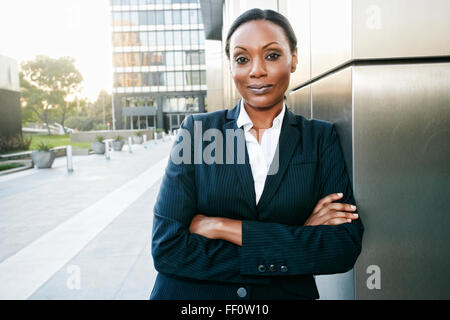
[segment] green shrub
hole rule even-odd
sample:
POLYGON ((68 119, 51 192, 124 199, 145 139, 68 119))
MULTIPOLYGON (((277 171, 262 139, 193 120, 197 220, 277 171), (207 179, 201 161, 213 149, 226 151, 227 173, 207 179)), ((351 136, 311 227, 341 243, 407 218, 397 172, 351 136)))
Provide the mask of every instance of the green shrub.
POLYGON ((96 136, 96 141, 102 143, 103 143, 103 140, 105 140, 105 137, 100 135, 98 136, 96 136))
POLYGON ((137 133, 136 131, 136 136, 140 137, 141 136, 143 135, 143 132, 139 131, 137 133))
POLYGON ((125 139, 121 136, 116 136, 115 139, 115 141, 121 141, 125 139))
POLYGON ((48 144, 44 142, 42 142, 38 144, 37 149, 38 151, 42 151, 45 152, 50 150, 50 148, 48 144))
POLYGON ((8 163, 6 164, 0 164, 0 171, 3 171, 15 168, 23 167, 25 165, 21 163, 8 163))

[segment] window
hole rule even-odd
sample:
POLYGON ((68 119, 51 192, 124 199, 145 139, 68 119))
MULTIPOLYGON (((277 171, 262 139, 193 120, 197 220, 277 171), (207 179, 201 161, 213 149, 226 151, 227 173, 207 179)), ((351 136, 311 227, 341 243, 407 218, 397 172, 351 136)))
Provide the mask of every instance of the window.
POLYGON ((139 25, 146 25, 148 24, 148 20, 147 18, 148 16, 146 11, 140 11, 139 14, 139 25))
POLYGON ((198 30, 191 30, 191 44, 196 45, 200 44, 199 43, 199 34, 198 30))
POLYGON ((165 44, 168 45, 172 45, 174 44, 173 33, 172 31, 165 31, 165 44))
POLYGON ((116 5, 121 5, 121 0, 112 0, 110 1, 111 5, 115 6, 116 5))
POLYGON ((125 53, 124 56, 124 65, 125 67, 136 66, 140 66, 141 64, 141 57, 140 53, 134 52, 132 53, 125 53))
POLYGON ((184 84, 187 85, 192 85, 192 72, 190 71, 184 71, 184 81, 185 79, 184 84))
POLYGON ((117 33, 113 33, 113 45, 118 47, 123 46, 139 46, 141 42, 140 35, 139 33, 135 32, 115 32, 117 33))
POLYGON ((122 21, 121 12, 112 12, 112 25, 115 26, 120 26, 122 25, 122 21))
POLYGON ((174 58, 174 52, 172 51, 168 51, 170 52, 166 52, 166 65, 170 66, 174 66, 175 65, 174 58))
POLYGON ((206 64, 205 59, 205 51, 203 50, 202 49, 199 53, 199 63, 200 65, 204 65, 206 64))
POLYGON ((171 13, 173 13, 173 24, 181 24, 181 11, 179 10, 175 10, 171 13))
POLYGON ((130 14, 130 25, 135 26, 139 25, 139 23, 138 12, 136 11, 131 11, 130 14))
POLYGON ((175 82, 176 86, 183 86, 183 72, 175 72, 175 82))
POLYGON ((165 64, 164 57, 164 53, 162 52, 151 52, 149 53, 150 61, 150 65, 163 65, 165 64))
POLYGON ((152 31, 150 32, 148 32, 148 45, 151 46, 156 46, 156 32, 152 31))
POLYGON ((189 65, 196 65, 200 64, 199 61, 199 52, 197 51, 186 51, 186 64, 189 65))
POLYGON ((196 10, 189 10, 190 20, 190 24, 198 24, 198 10, 194 9, 196 10))
MULTIPOLYGON (((179 51, 175 51, 174 54, 174 63, 175 61, 174 65, 179 66, 183 65, 183 52, 179 51)), ((177 85, 179 85, 178 83, 177 85)))
POLYGON ((181 31, 174 31, 173 34, 173 44, 176 45, 182 45, 182 38, 181 31))
POLYGON ((167 86, 175 86, 175 73, 173 72, 167 72, 167 86))
POLYGON ((185 25, 189 25, 190 24, 189 19, 189 10, 182 10, 181 13, 181 24, 185 25))
POLYGON ((200 72, 198 71, 192 71, 192 85, 200 85, 200 72))
POLYGON ((182 33, 182 37, 183 45, 189 45, 191 44, 190 33, 192 31, 187 30, 183 30, 182 33))
POLYGON ((164 10, 164 14, 165 24, 167 25, 171 25, 172 23, 172 12, 168 10, 166 10, 165 12, 164 10))
POLYGON ((148 32, 139 32, 139 41, 141 46, 147 46, 149 45, 148 40, 148 32))
POLYGON ((164 12, 162 11, 156 11, 156 24, 159 25, 163 25, 164 23, 164 12))
POLYGON ((201 72, 200 70, 200 77, 201 79, 200 84, 202 85, 206 85, 206 71, 202 70, 201 72))
POLYGON ((150 25, 155 25, 156 23, 156 15, 154 11, 147 11, 147 24, 150 25))
POLYGON ((164 46, 165 44, 165 33, 163 32, 156 32, 157 40, 157 45, 160 46, 164 46))
POLYGON ((122 53, 114 53, 114 57, 113 59, 114 63, 114 67, 122 67, 124 66, 124 62, 123 55, 122 53))

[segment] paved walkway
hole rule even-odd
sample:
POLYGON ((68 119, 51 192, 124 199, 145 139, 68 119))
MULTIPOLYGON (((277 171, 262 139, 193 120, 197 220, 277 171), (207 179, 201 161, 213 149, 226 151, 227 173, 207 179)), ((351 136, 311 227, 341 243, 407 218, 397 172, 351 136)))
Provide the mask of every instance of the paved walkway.
POLYGON ((166 137, 166 142, 148 142, 146 148, 141 145, 133 145, 133 153, 129 153, 125 145, 123 152, 112 152, 110 161, 101 155, 73 156, 74 173, 68 174, 66 170, 66 158, 57 158, 52 169, 34 169, 0 177, 0 299, 148 299, 156 276, 151 255, 152 211, 173 141, 166 137))

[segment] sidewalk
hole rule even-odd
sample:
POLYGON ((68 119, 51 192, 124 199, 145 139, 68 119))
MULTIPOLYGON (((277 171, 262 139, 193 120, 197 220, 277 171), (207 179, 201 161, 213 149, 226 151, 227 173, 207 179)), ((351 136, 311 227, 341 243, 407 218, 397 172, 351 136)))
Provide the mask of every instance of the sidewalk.
POLYGON ((126 145, 122 152, 112 152, 110 161, 101 155, 73 156, 74 173, 68 174, 66 170, 66 158, 57 158, 52 169, 33 169, 0 177, 0 299, 148 299, 156 276, 150 250, 153 213, 152 211, 173 142, 168 137, 165 142, 155 143, 149 140, 145 149, 143 145, 133 145, 133 153, 129 154, 126 145))

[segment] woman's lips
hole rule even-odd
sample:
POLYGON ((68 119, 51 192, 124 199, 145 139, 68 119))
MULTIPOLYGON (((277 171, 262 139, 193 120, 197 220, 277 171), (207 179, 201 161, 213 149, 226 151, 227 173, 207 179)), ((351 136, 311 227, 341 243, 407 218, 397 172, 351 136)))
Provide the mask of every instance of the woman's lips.
POLYGON ((247 88, 253 93, 259 95, 267 93, 272 87, 272 85, 251 85, 247 88))

